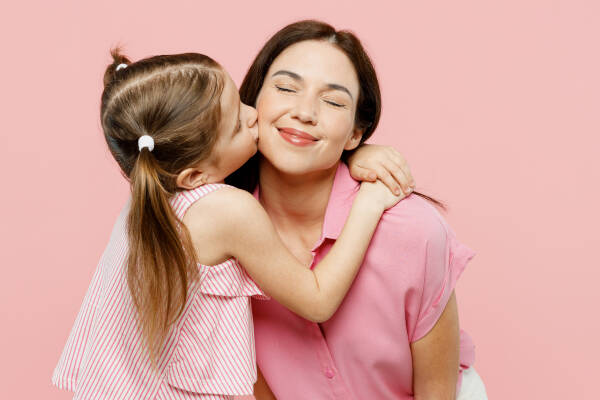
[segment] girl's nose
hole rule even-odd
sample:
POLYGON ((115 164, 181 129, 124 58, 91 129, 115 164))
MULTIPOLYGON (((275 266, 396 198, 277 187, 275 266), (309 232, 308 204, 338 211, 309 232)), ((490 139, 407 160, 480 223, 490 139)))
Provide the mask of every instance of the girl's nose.
POLYGON ((255 140, 258 140, 257 118, 257 111, 254 107, 248 106, 248 114, 247 125, 251 132, 255 140))
POLYGON ((251 127, 257 122, 257 111, 254 107, 248 106, 248 126, 251 127))

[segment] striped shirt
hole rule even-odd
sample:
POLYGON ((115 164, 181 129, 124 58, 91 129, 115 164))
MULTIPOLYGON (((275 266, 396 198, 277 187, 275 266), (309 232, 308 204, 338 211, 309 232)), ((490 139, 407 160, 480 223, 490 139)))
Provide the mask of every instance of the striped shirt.
MULTIPOLYGON (((198 264, 200 280, 191 284, 182 314, 171 327, 163 348, 160 353, 156 370, 151 367, 149 356, 143 345, 140 328, 136 316, 136 310, 129 292, 126 275, 128 246, 126 223, 130 204, 122 210, 114 227, 108 244, 97 267, 52 379, 54 386, 75 392, 74 399, 96 400, 189 399, 227 399, 234 395, 251 394, 256 377, 256 369, 253 324, 250 303, 250 296, 264 297, 263 293, 233 258, 214 266, 198 264)), ((210 184, 176 194, 170 202, 180 220, 192 204, 202 197, 226 185, 210 184)))

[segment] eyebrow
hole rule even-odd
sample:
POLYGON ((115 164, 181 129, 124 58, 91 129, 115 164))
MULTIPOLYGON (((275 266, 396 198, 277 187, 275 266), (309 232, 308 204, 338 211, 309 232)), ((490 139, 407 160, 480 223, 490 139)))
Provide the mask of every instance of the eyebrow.
MULTIPOLYGON (((288 76, 297 81, 303 82, 303 78, 299 75, 298 74, 291 71, 285 70, 280 70, 276 72, 270 77, 276 77, 274 76, 281 75, 288 76)), ((344 86, 338 84, 330 83, 326 85, 328 89, 337 90, 342 91, 348 94, 353 101, 353 97, 350 91, 344 86)))

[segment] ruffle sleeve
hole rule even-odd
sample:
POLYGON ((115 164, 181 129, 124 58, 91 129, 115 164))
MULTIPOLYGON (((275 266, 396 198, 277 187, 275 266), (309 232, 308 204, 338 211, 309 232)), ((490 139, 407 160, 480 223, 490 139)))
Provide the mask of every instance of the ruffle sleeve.
POLYGON ((412 343, 422 338, 432 329, 443 312, 460 276, 468 263, 475 254, 471 249, 458 241, 452 231, 444 222, 440 221, 439 228, 431 232, 427 241, 426 252, 425 270, 422 297, 418 320, 412 336, 412 343))
POLYGON ((199 265, 200 271, 200 292, 207 295, 231 297, 251 297, 264 300, 270 299, 247 274, 236 260, 232 258, 220 264, 213 266, 209 266, 199 265))

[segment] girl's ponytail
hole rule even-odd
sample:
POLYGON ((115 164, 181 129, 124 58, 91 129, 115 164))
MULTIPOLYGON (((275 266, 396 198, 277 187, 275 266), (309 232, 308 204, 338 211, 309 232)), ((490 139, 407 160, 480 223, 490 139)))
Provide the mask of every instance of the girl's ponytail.
POLYGON ((207 158, 216 142, 220 118, 220 98, 224 82, 222 72, 218 64, 206 56, 192 53, 148 58, 132 63, 117 50, 112 50, 113 62, 106 68, 101 105, 102 126, 109 149, 131 185, 132 198, 127 230, 129 246, 127 280, 132 299, 136 309, 142 336, 154 366, 158 363, 164 341, 171 325, 181 314, 187 301, 190 283, 198 278, 195 251, 188 231, 172 210, 170 199, 177 191, 176 178, 181 171, 207 158), (148 147, 138 145, 140 139, 154 144, 148 147))
POLYGON ((141 327, 152 361, 156 364, 160 348, 168 332, 169 327, 183 311, 187 297, 188 283, 197 278, 196 259, 189 233, 174 213, 169 201, 169 194, 162 185, 160 175, 166 174, 156 163, 148 148, 142 148, 130 176, 132 195, 131 207, 128 219, 129 254, 128 259, 128 284, 132 298, 138 312, 141 327))

